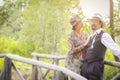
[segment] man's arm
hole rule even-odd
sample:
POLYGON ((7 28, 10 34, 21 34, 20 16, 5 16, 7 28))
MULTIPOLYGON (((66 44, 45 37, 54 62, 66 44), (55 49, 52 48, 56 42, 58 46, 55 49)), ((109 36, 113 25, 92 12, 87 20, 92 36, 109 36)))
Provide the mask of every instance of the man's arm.
POLYGON ((116 56, 120 57, 120 48, 111 37, 108 33, 103 33, 101 40, 102 44, 112 51, 112 53, 116 56))

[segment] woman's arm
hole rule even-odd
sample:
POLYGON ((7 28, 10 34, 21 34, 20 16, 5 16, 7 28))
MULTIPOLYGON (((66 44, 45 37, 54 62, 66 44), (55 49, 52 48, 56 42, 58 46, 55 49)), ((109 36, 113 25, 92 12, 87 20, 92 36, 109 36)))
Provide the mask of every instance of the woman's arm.
POLYGON ((83 45, 86 46, 87 46, 87 45, 89 41, 90 37, 88 37, 86 41, 83 45))
POLYGON ((74 40, 72 36, 69 36, 68 39, 68 52, 71 54, 73 54, 81 51, 83 47, 83 45, 76 47, 75 48, 74 40))

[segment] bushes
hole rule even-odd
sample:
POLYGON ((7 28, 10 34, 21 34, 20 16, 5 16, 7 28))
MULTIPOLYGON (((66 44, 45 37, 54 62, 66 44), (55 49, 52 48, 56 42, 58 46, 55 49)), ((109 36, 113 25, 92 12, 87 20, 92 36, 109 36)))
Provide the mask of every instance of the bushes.
POLYGON ((11 53, 23 56, 30 57, 31 53, 33 52, 35 48, 33 44, 31 42, 30 44, 26 42, 23 42, 17 41, 13 38, 2 36, 0 39, 0 53, 11 53))
POLYGON ((4 60, 3 58, 0 58, 0 73, 2 68, 3 68, 4 60))
MULTIPOLYGON (((0 53, 4 54, 5 53, 10 53, 19 55, 23 56, 30 57, 31 53, 34 49, 34 47, 32 46, 33 45, 28 43, 16 41, 14 40, 16 39, 4 36, 1 36, 0 39, 0 53)), ((2 69, 4 64, 4 61, 1 57, 0 59, 0 63, 1 67, 0 65, 0 71, 2 69)))
POLYGON ((59 55, 66 55, 67 51, 67 39, 63 38, 61 38, 59 44, 59 50, 61 51, 58 51, 62 54, 59 55))
MULTIPOLYGON (((3 36, 1 36, 0 39, 0 54, 11 53, 17 55, 19 55, 25 57, 31 57, 31 53, 35 51, 39 52, 43 51, 41 52, 45 52, 43 49, 36 45, 36 46, 32 43, 28 42, 20 41, 14 39, 14 38, 3 36)), ((0 63, 1 67, 0 65, 0 71, 2 69, 4 64, 4 61, 1 57, 0 59, 0 63)), ((19 65, 19 64, 20 63, 16 64, 19 65)))
POLYGON ((35 51, 38 52, 43 53, 47 53, 46 50, 45 50, 37 45, 38 44, 32 43, 34 42, 30 42, 15 40, 14 38, 3 36, 1 36, 0 41, 0 53, 10 53, 15 54, 26 57, 31 57, 31 53, 35 51))

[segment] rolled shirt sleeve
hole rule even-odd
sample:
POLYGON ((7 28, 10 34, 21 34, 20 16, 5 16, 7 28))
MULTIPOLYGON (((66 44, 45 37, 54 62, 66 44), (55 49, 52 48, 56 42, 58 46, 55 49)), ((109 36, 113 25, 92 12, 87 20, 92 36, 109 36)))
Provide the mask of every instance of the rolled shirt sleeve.
POLYGON ((111 37, 108 33, 104 33, 102 36, 101 40, 102 44, 112 51, 112 53, 116 56, 120 57, 120 48, 111 37))

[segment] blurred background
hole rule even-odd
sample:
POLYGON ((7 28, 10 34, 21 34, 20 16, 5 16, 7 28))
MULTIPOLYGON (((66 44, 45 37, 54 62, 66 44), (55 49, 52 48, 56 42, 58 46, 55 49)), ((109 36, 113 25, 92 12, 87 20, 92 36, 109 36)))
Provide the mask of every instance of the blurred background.
MULTIPOLYGON (((86 19, 92 16, 92 14, 93 14, 97 12, 101 14, 104 18, 106 25, 104 28, 104 30, 111 34, 112 33, 118 45, 120 45, 120 0, 113 0, 113 4, 114 22, 114 29, 110 27, 110 0, 0 0, 0 53, 10 53, 22 56, 31 58, 31 53, 34 52, 42 53, 47 54, 62 55, 66 55, 67 51, 67 38, 72 29, 72 27, 69 22, 70 17, 75 14, 77 14, 83 17, 84 17, 84 25, 83 30, 90 34, 91 30, 89 25, 86 20, 86 19)), ((105 66, 104 79, 105 80, 110 80, 115 74, 119 72, 119 69, 114 67, 109 66, 105 66)), ((112 54, 109 50, 107 50, 105 59, 110 60, 114 60, 114 56, 112 54)), ((4 60, 0 59, 0 64, 3 65, 3 61, 4 60)), ((2 67, 1 65, 0 70, 2 67)), ((24 64, 19 64, 22 65, 24 64)))

